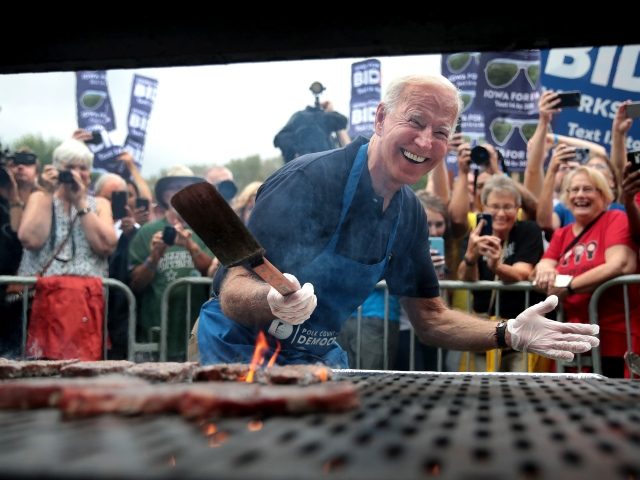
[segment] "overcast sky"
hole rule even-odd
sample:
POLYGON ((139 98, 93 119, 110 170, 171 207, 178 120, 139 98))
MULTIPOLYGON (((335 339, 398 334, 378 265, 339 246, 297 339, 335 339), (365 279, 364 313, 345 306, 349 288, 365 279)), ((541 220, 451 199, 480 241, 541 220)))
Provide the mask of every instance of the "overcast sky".
MULTIPOLYGON (((175 164, 223 165, 232 159, 258 154, 265 158, 277 156, 281 152, 273 146, 273 138, 294 112, 312 104, 314 98, 308 87, 317 80, 327 88, 320 99, 332 101, 336 110, 348 116, 349 108, 351 64, 364 58, 313 60, 190 67, 124 70, 109 70, 107 79, 118 128, 110 134, 115 143, 124 143, 132 79, 135 72, 159 80, 157 96, 148 127, 143 165, 143 175, 152 175, 175 164)), ((77 124, 75 100, 75 76, 73 72, 0 75, 0 139, 6 144, 27 133, 63 139, 71 135, 77 124)), ((383 90, 392 78, 413 73, 440 73, 440 55, 419 56, 378 57, 381 62, 383 90)))

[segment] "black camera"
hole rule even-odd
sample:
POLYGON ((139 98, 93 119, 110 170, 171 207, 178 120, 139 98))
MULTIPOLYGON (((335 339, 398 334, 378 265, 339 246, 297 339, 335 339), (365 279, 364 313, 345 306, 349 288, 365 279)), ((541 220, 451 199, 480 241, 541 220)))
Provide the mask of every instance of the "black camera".
POLYGON ((68 170, 61 170, 63 171, 59 171, 58 180, 59 183, 64 184, 71 184, 71 185, 75 184, 75 181, 72 172, 68 170))
POLYGON ((476 146, 471 149, 471 161, 480 167, 485 167, 489 165, 490 155, 489 151, 485 148, 481 146, 476 146))

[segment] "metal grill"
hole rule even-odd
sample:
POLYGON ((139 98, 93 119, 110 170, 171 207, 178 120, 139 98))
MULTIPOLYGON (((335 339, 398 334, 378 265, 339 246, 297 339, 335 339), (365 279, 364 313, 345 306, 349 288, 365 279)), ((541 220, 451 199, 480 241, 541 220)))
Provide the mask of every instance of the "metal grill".
POLYGON ((63 422, 55 410, 0 412, 0 477, 5 478, 167 478, 250 479, 418 479, 441 478, 468 479, 640 479, 640 383, 608 379, 594 375, 450 374, 348 371, 337 371, 341 381, 353 381, 361 391, 362 407, 344 414, 317 414, 286 417, 221 419, 195 424, 174 416, 128 418, 111 416, 63 422))

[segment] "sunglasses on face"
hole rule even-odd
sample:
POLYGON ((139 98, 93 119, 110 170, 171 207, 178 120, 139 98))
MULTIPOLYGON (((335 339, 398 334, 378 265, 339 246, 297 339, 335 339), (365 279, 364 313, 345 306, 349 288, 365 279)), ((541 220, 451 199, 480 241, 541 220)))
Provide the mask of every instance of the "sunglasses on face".
POLYGON ((449 56, 446 61, 447 66, 452 73, 460 73, 466 69, 470 65, 472 60, 475 60, 476 64, 477 64, 479 60, 480 52, 461 52, 449 56))
POLYGON ((485 68, 485 77, 487 82, 491 87, 498 88, 503 88, 513 83, 522 69, 532 88, 536 88, 540 74, 540 64, 539 60, 525 61, 504 58, 500 58, 489 61, 485 68))
POLYGON ((519 130, 521 136, 525 143, 533 136, 537 127, 537 122, 530 120, 524 120, 495 118, 491 123, 489 128, 493 141, 500 146, 504 146, 509 140, 515 130, 519 130))

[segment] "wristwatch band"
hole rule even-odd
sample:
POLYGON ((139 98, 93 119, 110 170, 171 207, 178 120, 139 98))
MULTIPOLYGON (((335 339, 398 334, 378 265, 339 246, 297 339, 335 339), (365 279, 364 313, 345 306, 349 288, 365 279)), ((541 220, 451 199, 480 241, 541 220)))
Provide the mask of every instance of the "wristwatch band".
POLYGON ((468 266, 475 266, 477 263, 477 261, 472 261, 468 260, 466 256, 464 256, 463 259, 464 263, 468 266))
POLYGON ((573 295, 575 293, 572 287, 571 286, 571 282, 573 281, 571 281, 567 284, 566 288, 569 295, 573 295))
POLYGON ((507 321, 501 321, 496 325, 496 329, 495 334, 497 346, 499 348, 506 348, 508 347, 505 336, 506 335, 507 321))
POLYGON ((92 211, 90 207, 88 205, 87 207, 80 209, 77 212, 77 216, 80 217, 81 217, 92 211))

